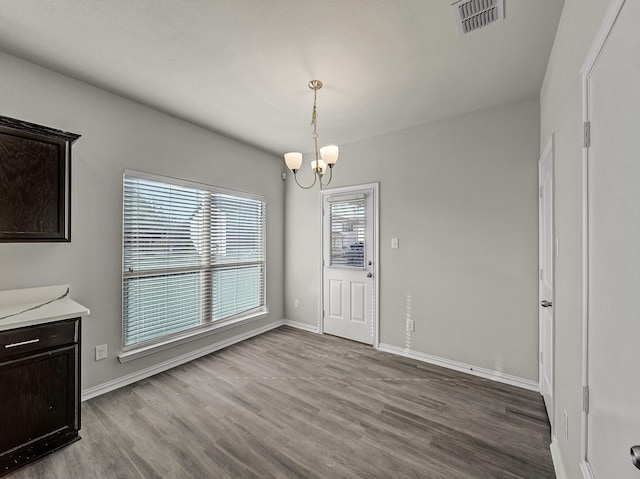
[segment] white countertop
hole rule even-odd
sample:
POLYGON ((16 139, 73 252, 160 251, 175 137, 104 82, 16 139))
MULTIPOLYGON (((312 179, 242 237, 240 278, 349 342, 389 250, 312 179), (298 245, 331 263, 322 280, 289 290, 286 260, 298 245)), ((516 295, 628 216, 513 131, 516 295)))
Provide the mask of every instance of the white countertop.
POLYGON ((51 322, 66 319, 89 315, 89 309, 71 299, 69 293, 69 285, 57 285, 53 286, 0 291, 0 331, 51 322))

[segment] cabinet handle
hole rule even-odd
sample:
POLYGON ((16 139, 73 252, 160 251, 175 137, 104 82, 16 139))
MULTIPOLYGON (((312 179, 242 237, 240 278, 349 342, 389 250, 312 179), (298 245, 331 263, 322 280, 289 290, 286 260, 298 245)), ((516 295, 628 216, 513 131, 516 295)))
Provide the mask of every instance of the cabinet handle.
POLYGON ((5 348, 10 348, 39 342, 39 337, 38 339, 34 339, 21 342, 14 343, 5 345, 5 348))

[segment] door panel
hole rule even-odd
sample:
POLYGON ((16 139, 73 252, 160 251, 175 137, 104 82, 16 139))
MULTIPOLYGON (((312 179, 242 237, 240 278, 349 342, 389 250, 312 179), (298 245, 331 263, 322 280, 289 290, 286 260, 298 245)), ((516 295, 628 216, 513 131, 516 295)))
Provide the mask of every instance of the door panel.
POLYGON ((637 372, 640 362, 640 248, 640 89, 640 64, 637 60, 640 53, 640 31, 636 25, 640 14, 640 2, 627 0, 623 5, 589 78, 589 119, 591 123, 591 145, 588 151, 588 274, 587 291, 589 411, 587 417, 587 460, 596 479, 640 479, 640 471, 633 466, 629 449, 640 442, 640 383, 637 372))
POLYGON ((374 344, 375 302, 373 297, 374 285, 374 256, 375 252, 374 225, 374 190, 367 188, 357 191, 351 187, 348 193, 342 193, 342 189, 324 190, 322 195, 323 209, 323 331, 332 334, 368 344, 374 344))
POLYGON ((339 280, 331 279, 329 282, 329 315, 334 318, 343 319, 343 297, 342 293, 343 285, 343 281, 339 280))
POLYGON ((366 290, 366 286, 364 283, 356 282, 351 282, 351 321, 355 321, 363 323, 366 322, 366 310, 365 306, 366 290))

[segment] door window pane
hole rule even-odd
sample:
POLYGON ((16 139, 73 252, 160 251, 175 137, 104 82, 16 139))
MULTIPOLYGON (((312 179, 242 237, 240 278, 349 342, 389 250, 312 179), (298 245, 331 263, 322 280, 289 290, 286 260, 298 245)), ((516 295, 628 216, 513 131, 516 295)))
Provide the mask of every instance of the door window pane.
POLYGON ((366 223, 365 198, 330 202, 330 219, 329 223, 331 247, 330 256, 330 266, 365 268, 365 229, 366 223))

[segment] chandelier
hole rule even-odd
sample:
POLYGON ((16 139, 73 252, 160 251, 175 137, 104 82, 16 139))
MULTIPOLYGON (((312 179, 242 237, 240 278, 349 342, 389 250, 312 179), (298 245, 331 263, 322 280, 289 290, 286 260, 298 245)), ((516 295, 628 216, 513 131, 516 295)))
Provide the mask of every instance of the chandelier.
POLYGON ((284 154, 284 159, 287 166, 293 173, 297 185, 304 189, 310 189, 318 182, 321 188, 330 184, 332 177, 332 169, 338 159, 338 147, 334 145, 324 146, 318 150, 317 117, 317 110, 316 105, 317 91, 322 88, 323 84, 320 80, 311 80, 308 84, 309 88, 313 90, 314 94, 314 99, 311 119, 312 133, 312 137, 314 142, 315 154, 314 160, 311 163, 311 167, 314 173, 314 182, 309 186, 304 186, 299 183, 297 177, 297 173, 303 161, 303 155, 299 152, 290 152, 284 154), (328 166, 329 170, 329 180, 323 184, 323 177, 328 166))

